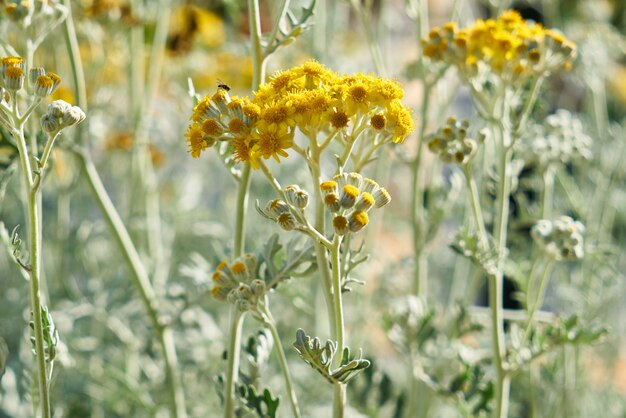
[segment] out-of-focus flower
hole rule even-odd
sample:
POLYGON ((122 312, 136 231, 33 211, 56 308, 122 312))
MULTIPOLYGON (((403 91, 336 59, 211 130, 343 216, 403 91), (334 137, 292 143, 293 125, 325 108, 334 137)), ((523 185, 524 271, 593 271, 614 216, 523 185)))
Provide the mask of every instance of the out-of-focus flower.
POLYGON ((566 164, 577 160, 590 159, 592 140, 584 131, 582 122, 567 110, 562 109, 547 117, 543 124, 532 125, 527 129, 518 144, 518 154, 527 162, 535 165, 541 170, 545 170, 550 166, 566 164))
POLYGON ((532 237, 543 250, 551 257, 556 260, 576 260, 580 259, 584 256, 583 235, 585 229, 582 223, 566 216, 562 216, 555 220, 539 220, 533 227, 531 231, 532 237))
POLYGON ((225 41, 225 33, 223 21, 215 14, 203 8, 190 4, 186 4, 175 9, 172 14, 170 22, 170 29, 167 42, 168 51, 175 53, 184 53, 190 51, 195 43, 206 48, 214 48, 219 46, 225 41))
POLYGON ((469 126, 469 122, 466 120, 461 122, 450 116, 444 126, 428 136, 426 140, 431 151, 437 154, 444 163, 454 163, 461 166, 467 164, 474 155, 478 147, 477 141, 471 138, 467 137, 469 126))
POLYGON ((470 27, 459 29, 453 21, 434 28, 422 42, 424 55, 435 61, 441 61, 454 66, 466 77, 472 77, 486 68, 505 80, 527 79, 534 75, 538 75, 565 68, 570 68, 576 55, 576 46, 559 32, 545 28, 541 25, 524 20, 517 11, 506 10, 497 19, 477 20, 470 27))

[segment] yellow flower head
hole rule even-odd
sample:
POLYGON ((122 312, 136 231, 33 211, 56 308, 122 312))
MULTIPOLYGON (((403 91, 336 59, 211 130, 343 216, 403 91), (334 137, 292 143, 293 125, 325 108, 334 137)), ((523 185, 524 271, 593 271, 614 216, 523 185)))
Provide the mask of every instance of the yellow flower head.
POLYGON ((289 155, 285 150, 291 148, 293 144, 293 134, 289 132, 286 128, 279 125, 272 124, 270 125, 263 125, 253 136, 254 139, 253 154, 261 156, 265 159, 272 157, 278 162, 280 162, 279 156, 286 157, 289 155))
POLYGON ((331 134, 335 131, 351 126, 356 130, 360 124, 364 129, 368 124, 385 140, 392 140, 398 144, 413 130, 414 124, 410 110, 402 104, 403 90, 397 82, 366 74, 340 75, 315 61, 309 61, 299 66, 277 73, 269 79, 268 83, 261 85, 251 98, 231 98, 225 90, 221 89, 211 96, 206 96, 195 106, 191 118, 191 125, 186 135, 192 155, 197 156, 217 140, 228 141, 230 151, 236 161, 249 162, 256 168, 259 159, 288 157, 286 150, 292 147, 296 128, 306 135, 314 133, 331 134))
POLYGON ((477 74, 479 66, 485 66, 502 78, 510 79, 553 71, 569 67, 575 57, 575 46, 562 35, 552 30, 545 29, 542 25, 524 20, 516 10, 506 10, 497 19, 477 20, 469 27, 458 29, 455 24, 449 23, 440 28, 434 28, 422 42, 424 55, 435 61, 441 61, 457 67, 469 77, 477 74))

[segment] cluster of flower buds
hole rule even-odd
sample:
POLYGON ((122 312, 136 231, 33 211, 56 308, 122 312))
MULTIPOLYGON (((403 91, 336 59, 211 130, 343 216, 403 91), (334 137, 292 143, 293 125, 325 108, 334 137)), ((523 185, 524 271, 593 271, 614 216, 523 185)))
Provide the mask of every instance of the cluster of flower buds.
POLYGON ((391 198, 386 189, 379 186, 375 181, 368 178, 363 178, 359 173, 340 173, 331 180, 321 182, 320 187, 325 205, 330 212, 334 214, 333 223, 334 231, 339 235, 344 235, 350 232, 357 232, 364 228, 369 222, 368 212, 373 206, 380 208, 390 202, 391 198))
POLYGON ((584 133, 582 122, 567 110, 562 109, 547 117, 543 124, 533 125, 526 133, 518 143, 518 152, 525 162, 536 166, 542 170, 554 165, 568 164, 572 162, 591 158, 591 138, 584 133))
MULTIPOLYGON (((297 219, 291 212, 289 205, 285 201, 278 199, 274 199, 268 203, 264 211, 264 215, 278 223, 281 228, 288 231, 293 230, 300 225, 297 219)), ((308 194, 306 199, 308 203, 308 194)))
MULTIPOLYGON (((14 93, 23 88, 26 78, 25 61, 20 57, 3 57, 1 61, 0 86, 10 92, 14 93)), ((28 82, 30 92, 37 97, 42 98, 47 97, 55 91, 61 82, 61 78, 57 74, 50 72, 46 72, 44 68, 40 67, 35 67, 28 70, 28 82)))
POLYGON ((264 281, 258 278, 258 262, 255 256, 251 254, 246 254, 229 263, 225 261, 218 265, 212 277, 214 285, 211 291, 213 297, 221 301, 226 301, 233 304, 238 308, 240 312, 244 312, 254 309, 262 298, 266 290, 266 286, 264 281))
POLYGON ((513 81, 527 79, 531 76, 570 67, 576 55, 576 46, 561 34, 535 23, 524 20, 518 12, 511 10, 506 10, 497 19, 477 20, 470 27, 459 29, 454 22, 449 22, 440 27, 434 28, 422 42, 424 55, 435 61, 439 61, 455 66, 464 74, 471 77, 480 73, 481 68, 487 69, 505 79, 513 81))
POLYGON ((566 216, 562 216, 555 220, 539 220, 533 227, 531 231, 532 236, 535 240, 549 256, 556 260, 576 260, 581 259, 584 255, 583 241, 584 225, 580 222, 566 216))
POLYGON ((469 122, 465 120, 461 122, 456 120, 453 116, 446 120, 445 125, 438 130, 427 137, 428 147, 432 152, 437 154, 440 159, 445 163, 454 163, 461 166, 468 164, 476 152, 477 148, 477 141, 467 137, 469 126, 469 122))
POLYGON ((277 199, 270 201, 264 210, 259 210, 264 216, 278 223, 281 228, 288 231, 304 227, 293 214, 306 208, 309 202, 309 194, 297 185, 290 185, 284 189, 284 194, 287 202, 277 199))
POLYGON ((67 127, 75 125, 83 121, 86 117, 85 113, 77 106, 73 106, 62 100, 53 101, 48 107, 46 114, 43 115, 40 121, 43 130, 49 134, 54 134, 67 127))

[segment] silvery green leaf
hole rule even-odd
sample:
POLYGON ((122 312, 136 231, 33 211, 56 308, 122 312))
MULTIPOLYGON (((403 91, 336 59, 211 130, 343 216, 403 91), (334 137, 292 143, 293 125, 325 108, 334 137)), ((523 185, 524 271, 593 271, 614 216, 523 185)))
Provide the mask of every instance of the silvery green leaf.
POLYGON ((342 354, 342 360, 339 368, 331 370, 331 366, 337 349, 337 344, 329 339, 323 346, 317 337, 312 338, 304 333, 303 329, 298 329, 296 335, 296 340, 293 344, 303 360, 320 373, 325 379, 331 383, 346 383, 354 377, 361 371, 370 366, 370 361, 366 359, 362 359, 360 354, 358 358, 351 358, 349 347, 345 347, 342 354))

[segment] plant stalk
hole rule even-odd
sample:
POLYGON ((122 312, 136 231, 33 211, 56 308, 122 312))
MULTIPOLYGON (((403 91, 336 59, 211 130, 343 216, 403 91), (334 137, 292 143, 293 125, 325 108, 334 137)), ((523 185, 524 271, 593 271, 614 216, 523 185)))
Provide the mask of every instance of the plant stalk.
POLYGON ((280 339, 280 336, 277 330, 274 319, 266 304, 262 306, 265 321, 265 325, 269 328, 274 340, 276 349, 281 369, 285 382, 287 392, 289 396, 290 404, 292 412, 294 418, 300 418, 301 416, 296 394, 289 370, 283 346, 280 339))
MULTIPOLYGON (((23 125, 15 131, 19 153, 21 169, 23 174, 27 195, 28 228, 29 232, 29 251, 30 255, 29 270, 31 301, 31 307, 33 318, 33 332, 35 340, 35 347, 39 394, 39 406, 42 418, 50 418, 51 414, 48 375, 45 353, 43 331, 43 323, 41 311, 40 278, 41 268, 40 264, 41 250, 41 227, 38 200, 40 188, 34 188, 34 183, 24 134, 23 125)), ((18 99, 14 95, 13 100, 18 99)))
POLYGON ((122 220, 110 199, 93 163, 87 152, 73 149, 93 196, 103 214, 128 267, 131 272, 131 279, 141 298, 143 305, 147 312, 163 353, 165 366, 167 385, 170 398, 170 410, 173 417, 180 418, 186 418, 185 401, 180 379, 174 336, 168 326, 162 323, 159 319, 157 298, 145 268, 134 244, 122 220))
POLYGON ((224 408, 224 418, 235 418, 235 404, 234 393, 239 369, 240 351, 242 330, 245 314, 238 311, 237 307, 233 305, 231 308, 231 315, 232 319, 229 337, 228 356, 224 398, 225 405, 224 408))
POLYGON ((504 265, 506 254, 506 247, 509 213, 510 179, 509 169, 511 157, 511 148, 505 146, 504 129, 501 123, 496 123, 493 127, 497 153, 499 182, 497 214, 494 233, 497 241, 498 266, 496 275, 489 277, 489 304, 491 312, 492 326, 492 339, 494 360, 496 371, 496 403, 495 418, 506 418, 508 413, 510 382, 510 378, 507 374, 505 368, 506 345, 504 331, 503 308, 503 293, 504 265))

